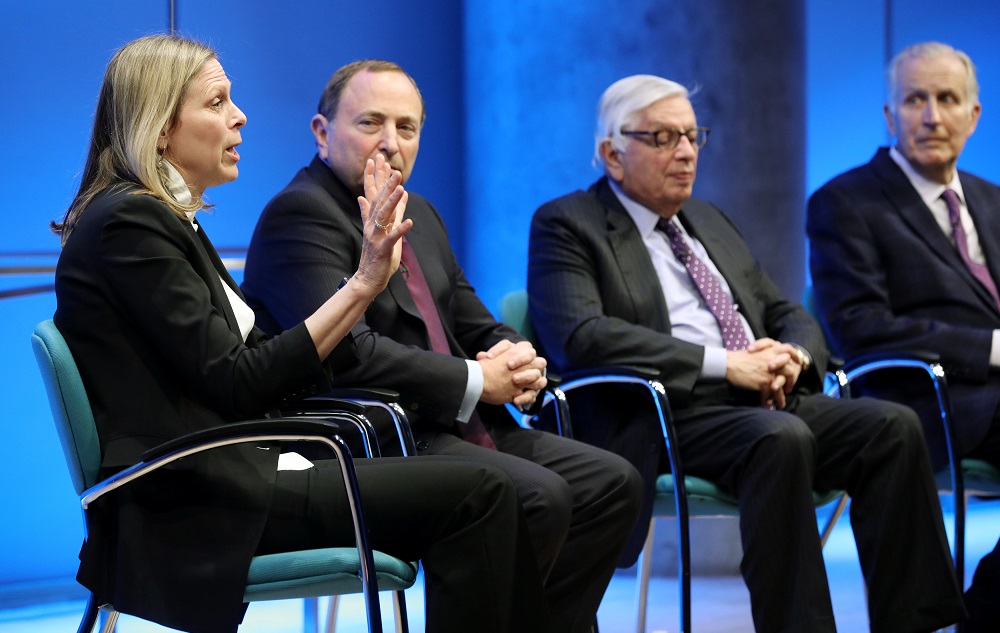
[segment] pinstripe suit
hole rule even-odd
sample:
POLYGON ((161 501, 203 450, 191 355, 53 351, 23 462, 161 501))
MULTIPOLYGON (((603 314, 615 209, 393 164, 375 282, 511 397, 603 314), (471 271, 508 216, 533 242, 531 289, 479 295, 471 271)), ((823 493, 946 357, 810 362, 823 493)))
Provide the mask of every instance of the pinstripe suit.
MULTIPOLYGON (((363 362, 333 379, 347 385, 384 386, 398 391, 410 417, 421 454, 459 455, 499 466, 516 482, 543 574, 555 631, 586 631, 593 624, 597 608, 639 510, 642 481, 628 462, 604 450, 546 433, 519 428, 503 407, 480 403, 477 409, 500 451, 487 450, 457 438, 455 422, 466 387, 466 359, 504 339, 524 340, 514 329, 497 322, 475 294, 451 250, 443 221, 428 200, 410 191, 406 214, 415 224, 406 237, 415 252, 438 309, 453 355, 432 352, 425 326, 401 273, 396 273, 352 332, 363 362)), ((318 157, 266 206, 255 230, 248 254, 243 288, 264 329, 278 330, 309 315, 343 278, 354 273, 360 257, 362 224, 355 197, 318 157)))
MULTIPOLYGON (((671 336, 670 318, 657 276, 638 230, 604 178, 585 192, 575 192, 540 207, 532 221, 528 286, 532 319, 547 356, 559 371, 593 365, 634 364, 659 368, 677 420, 681 456, 688 472, 716 481, 738 497, 744 557, 741 567, 750 591, 757 631, 833 631, 834 625, 811 501, 811 489, 845 488, 852 496, 852 521, 869 590, 872 631, 924 631, 958 620, 962 612, 929 465, 916 416, 904 407, 875 401, 836 401, 816 393, 827 357, 819 327, 800 306, 786 300, 758 265, 733 224, 715 206, 693 199, 684 203, 679 216, 689 233, 701 242, 727 283, 755 335, 798 344, 809 350, 815 362, 798 383, 784 412, 757 408, 758 394, 699 380, 703 348, 671 336), (907 563, 913 563, 905 575, 892 571, 907 563), (917 563, 910 554, 923 553, 917 563)), ((652 485, 662 440, 649 412, 629 406, 622 411, 605 396, 586 402, 587 415, 574 415, 574 426, 581 438, 615 450, 632 460, 652 485)))

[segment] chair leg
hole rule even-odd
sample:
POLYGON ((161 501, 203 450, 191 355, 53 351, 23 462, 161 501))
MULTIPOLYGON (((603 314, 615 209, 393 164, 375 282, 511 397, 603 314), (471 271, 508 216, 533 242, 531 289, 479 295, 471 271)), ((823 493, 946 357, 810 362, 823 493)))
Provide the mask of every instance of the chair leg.
POLYGON ((96 623, 98 615, 98 599, 92 594, 90 594, 86 603, 85 610, 78 628, 78 633, 92 633, 96 623))
POLYGON ((394 612, 396 628, 396 633, 409 633, 408 622, 404 591, 398 590, 393 592, 393 596, 394 612))
POLYGON ((838 501, 836 506, 827 521, 821 534, 821 548, 824 547, 836 524, 845 510, 848 500, 848 496, 845 492, 838 501))
POLYGON ((651 572, 651 563, 656 517, 651 517, 649 529, 642 552, 639 557, 637 566, 636 595, 636 633, 645 633, 646 625, 648 590, 651 572))
POLYGON ((966 586, 965 583, 964 564, 965 560, 965 534, 967 503, 967 496, 963 493, 961 498, 952 490, 954 511, 954 530, 952 542, 953 561, 959 586, 964 590, 966 586))
POLYGON ((327 612, 325 633, 335 633, 339 609, 340 595, 332 595, 329 600, 329 604, 327 612))
POLYGON ((119 613, 112 609, 106 608, 101 610, 101 618, 103 621, 103 625, 101 629, 101 633, 114 633, 119 613))
POLYGON ((318 633, 318 598, 305 598, 303 601, 303 633, 318 633))

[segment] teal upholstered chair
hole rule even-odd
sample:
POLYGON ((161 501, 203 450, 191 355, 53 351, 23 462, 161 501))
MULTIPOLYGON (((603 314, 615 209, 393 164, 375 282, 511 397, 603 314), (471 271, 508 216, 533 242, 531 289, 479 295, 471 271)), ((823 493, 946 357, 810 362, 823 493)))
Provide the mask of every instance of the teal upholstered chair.
MULTIPOLYGON (((867 354, 845 360, 841 374, 842 392, 846 397, 857 393, 857 381, 873 375, 890 373, 898 380, 923 383, 936 397, 941 427, 947 444, 948 465, 935 475, 939 492, 954 493, 954 506, 953 558, 959 583, 964 587, 965 543, 965 531, 968 500, 969 496, 988 497, 1000 497, 1000 471, 986 461, 975 459, 962 459, 954 442, 954 432, 946 373, 936 354, 917 350, 892 350, 894 351, 867 354)), ((808 284, 803 293, 803 304, 823 327, 830 347, 829 335, 815 300, 812 286, 808 284)))
MULTIPOLYGON (((191 434, 146 452, 142 462, 103 481, 99 481, 100 449, 94 417, 76 364, 66 343, 52 321, 48 319, 37 326, 32 337, 32 344, 49 398, 50 405, 74 488, 79 495, 85 517, 90 505, 100 496, 177 459, 197 452, 240 442, 268 440, 283 441, 318 441, 333 450, 340 462, 354 521, 358 547, 314 549, 255 557, 251 563, 244 598, 246 602, 306 597, 306 633, 317 630, 315 602, 317 597, 356 593, 365 594, 369 631, 382 632, 382 626, 377 591, 394 590, 397 604, 397 630, 406 630, 405 605, 402 591, 414 584, 418 565, 370 550, 353 462, 349 451, 339 436, 340 424, 364 426, 364 418, 346 404, 341 411, 330 411, 324 420, 305 418, 287 418, 242 422, 191 434)), ((99 597, 91 594, 78 633, 92 632, 100 610, 105 614, 103 632, 113 631, 118 614, 113 605, 103 603, 99 597)))
MULTIPOLYGON (((674 476, 684 472, 681 457, 677 450, 676 434, 665 389, 658 379, 659 370, 639 367, 602 367, 563 375, 560 388, 571 403, 573 391, 595 385, 619 384, 635 386, 648 397, 650 405, 657 413, 663 434, 666 452, 672 472, 660 475, 655 483, 653 517, 642 553, 637 564, 636 611, 636 629, 638 633, 645 633, 648 593, 655 522, 660 517, 676 517, 678 534, 679 630, 685 633, 691 632, 691 575, 689 518, 697 517, 738 516, 738 505, 736 499, 708 480, 688 475, 674 476)), ((501 320, 517 329, 527 338, 535 341, 535 333, 528 312, 528 297, 526 291, 518 290, 507 294, 502 300, 500 308, 501 320)), ((821 535, 823 545, 846 506, 847 496, 841 490, 813 494, 817 506, 836 503, 821 535)), ((567 421, 562 426, 571 429, 571 422, 567 421)))

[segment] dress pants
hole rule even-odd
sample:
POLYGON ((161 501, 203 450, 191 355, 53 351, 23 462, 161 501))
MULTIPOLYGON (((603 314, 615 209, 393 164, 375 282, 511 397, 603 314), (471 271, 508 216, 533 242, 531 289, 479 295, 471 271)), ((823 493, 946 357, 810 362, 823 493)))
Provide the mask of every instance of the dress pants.
POLYGON ((594 624, 598 607, 613 574, 622 549, 635 524, 642 502, 643 487, 640 474, 627 461, 610 452, 550 433, 521 428, 511 420, 486 424, 498 450, 484 449, 448 433, 415 431, 419 448, 428 454, 459 456, 498 467, 511 477, 521 499, 538 562, 544 580, 545 594, 554 631, 561 633, 589 632, 594 624))
MULTIPOLYGON (((966 603, 970 616, 963 633, 989 633, 1000 631, 1000 540, 992 551, 982 558, 977 565, 970 587, 965 593, 966 603)), ((994 414, 990 430, 982 443, 969 453, 968 457, 983 459, 1000 469, 1000 408, 994 414)), ((994 384, 984 388, 997 388, 994 378, 994 384)))
POLYGON ((888 402, 867 399, 839 400, 820 395, 792 398, 783 412, 750 405, 757 394, 748 394, 743 406, 698 405, 674 411, 681 454, 686 472, 714 481, 739 499, 741 537, 744 551, 741 569, 750 592, 754 622, 757 633, 790 632, 822 633, 836 631, 812 499, 812 490, 846 489, 852 499, 850 515, 868 595, 870 630, 874 633, 910 633, 935 630, 964 618, 964 610, 946 540, 940 507, 919 421, 910 409, 888 402))
MULTIPOLYGON (((430 633, 466 633, 470 631, 496 633, 546 632, 551 630, 540 578, 526 522, 514 485, 505 473, 494 466, 451 457, 420 457, 361 459, 355 461, 372 547, 402 559, 422 562, 425 581, 426 630, 430 633)), ((354 545, 355 538, 338 463, 325 459, 306 471, 279 471, 267 524, 257 554, 312 548, 354 545)))

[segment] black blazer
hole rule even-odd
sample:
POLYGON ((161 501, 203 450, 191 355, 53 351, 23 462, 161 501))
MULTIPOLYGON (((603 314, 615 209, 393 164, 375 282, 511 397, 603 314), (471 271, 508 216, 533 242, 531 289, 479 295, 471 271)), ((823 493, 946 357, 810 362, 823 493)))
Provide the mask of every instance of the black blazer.
MULTIPOLYGON (((976 446, 985 435, 1000 400, 1000 383, 988 367, 992 331, 1000 327, 1000 311, 985 289, 972 276, 932 214, 886 148, 880 148, 870 162, 834 178, 811 196, 808 206, 807 230, 811 242, 810 261, 816 299, 837 351, 848 358, 871 350, 916 349, 938 353, 947 372, 962 453, 976 446)), ((1000 187, 959 170, 959 176, 993 280, 1000 280, 1000 187)), ((943 435, 929 433, 933 461, 939 466, 944 455, 943 435)), ((894 395, 908 402, 919 395, 918 387, 894 395)))
MULTIPOLYGON (((602 365, 640 365, 658 369, 673 409, 690 406, 702 364, 704 347, 672 337, 668 309, 658 279, 640 233, 604 177, 585 191, 578 191, 545 204, 535 213, 530 230, 528 288, 531 319, 545 354, 557 372, 602 365)), ((799 344, 811 353, 814 363, 796 385, 796 394, 818 391, 828 355, 819 325, 799 304, 786 300, 756 261, 736 228, 720 210, 704 201, 689 199, 678 214, 686 229, 701 242, 729 285, 755 336, 799 344)), ((586 401, 585 415, 574 415, 574 430, 580 439, 609 449, 629 459, 642 474, 647 485, 647 507, 651 502, 664 439, 647 398, 624 397, 619 389, 611 389, 586 401)))
MULTIPOLYGON (((415 222, 406 238, 412 244, 440 315, 453 356, 432 352, 426 328, 400 270, 390 279, 387 289, 379 294, 352 332, 362 363, 334 377, 334 384, 386 387, 398 391, 409 418, 417 429, 425 422, 453 426, 465 392, 468 371, 464 360, 504 339, 519 341, 524 338, 512 328, 498 322, 475 294, 451 250, 446 227, 436 209, 424 198, 410 191, 405 215, 415 222)), ((326 164, 317 157, 266 205, 255 229, 248 253, 242 288, 265 331, 278 331, 312 313, 343 279, 353 274, 360 261, 362 222, 356 196, 340 182, 326 164)), ((478 410, 484 419, 511 419, 503 408, 480 403, 478 410)))
MULTIPOLYGON (((255 329, 244 345, 222 284, 238 291, 206 236, 153 197, 120 186, 97 196, 80 218, 59 259, 55 280, 57 307, 54 319, 78 363, 97 423, 105 476, 135 462, 146 449, 186 433, 240 419, 259 417, 285 399, 328 390, 329 377, 303 324, 265 342, 255 329)), ((96 505, 82 551, 78 580, 121 611, 181 629, 195 631, 235 631, 245 609, 242 599, 247 570, 264 526, 279 454, 275 447, 243 446, 219 449, 181 462, 108 495, 96 505)), ((332 359, 333 364, 356 361, 347 355, 332 359)))

